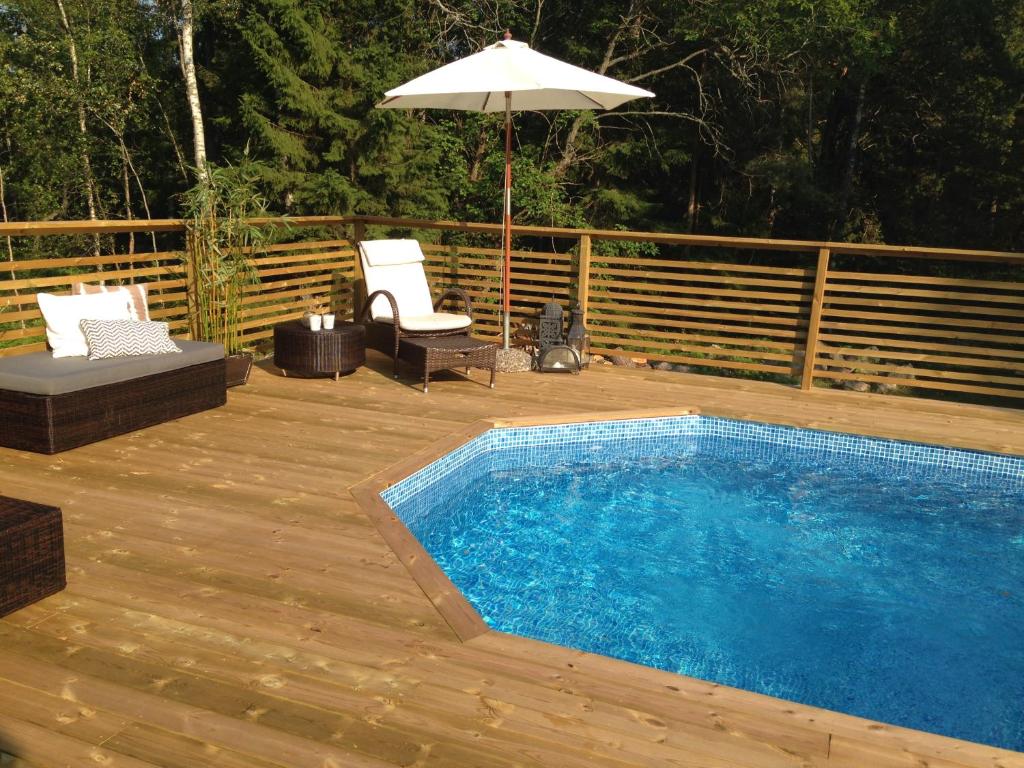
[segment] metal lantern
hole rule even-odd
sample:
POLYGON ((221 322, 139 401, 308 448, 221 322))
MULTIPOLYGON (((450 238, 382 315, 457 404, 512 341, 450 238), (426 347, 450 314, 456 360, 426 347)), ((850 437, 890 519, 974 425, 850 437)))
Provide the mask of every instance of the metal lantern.
POLYGON ((537 368, 542 372, 555 372, 579 374, 581 369, 579 355, 576 350, 569 346, 562 344, 548 347, 544 352, 539 353, 537 368))
POLYGON ((578 301, 571 311, 571 323, 566 340, 567 345, 577 352, 580 368, 587 368, 590 363, 590 336, 584 324, 582 309, 578 301))
POLYGON ((540 313, 538 320, 537 369, 543 372, 559 372, 580 373, 580 358, 577 351, 565 343, 563 316, 563 310, 557 302, 552 301, 545 304, 540 313))
POLYGON ((557 302, 552 301, 545 304, 540 313, 538 321, 538 354, 542 356, 549 347, 564 344, 563 327, 563 310, 557 302))

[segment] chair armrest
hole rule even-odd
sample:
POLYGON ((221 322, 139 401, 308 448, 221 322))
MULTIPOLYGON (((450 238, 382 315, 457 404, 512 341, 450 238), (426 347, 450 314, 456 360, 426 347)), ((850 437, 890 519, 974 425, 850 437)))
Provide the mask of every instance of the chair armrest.
POLYGON ((447 289, 434 304, 435 313, 447 299, 452 298, 461 299, 464 305, 466 315, 472 318, 472 307, 470 298, 466 291, 460 288, 453 287, 447 289))
POLYGON ((385 290, 378 290, 368 296, 361 315, 359 322, 364 323, 372 319, 372 306, 376 298, 382 296, 386 298, 391 306, 393 322, 396 331, 400 326, 399 311, 395 297, 389 292, 385 290))

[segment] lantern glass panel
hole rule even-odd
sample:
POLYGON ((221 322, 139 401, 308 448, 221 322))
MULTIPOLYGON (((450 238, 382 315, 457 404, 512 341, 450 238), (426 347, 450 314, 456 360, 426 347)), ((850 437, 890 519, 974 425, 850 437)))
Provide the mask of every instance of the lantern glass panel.
POLYGON ((578 354, 574 349, 566 345, 556 345, 541 353, 538 365, 539 370, 543 372, 557 372, 578 373, 580 369, 580 362, 578 354))

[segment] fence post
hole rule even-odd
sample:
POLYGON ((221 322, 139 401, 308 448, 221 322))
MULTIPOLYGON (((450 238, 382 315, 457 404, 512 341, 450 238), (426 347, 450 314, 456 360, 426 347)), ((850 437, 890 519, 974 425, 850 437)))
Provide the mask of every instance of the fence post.
POLYGON ((358 321, 362 311, 365 294, 365 278, 357 244, 366 238, 366 226, 364 221, 356 219, 353 223, 351 243, 354 251, 354 271, 352 285, 352 302, 353 320, 358 321))
POLYGON ((584 324, 587 320, 590 288, 590 276, 591 254, 592 246, 590 234, 580 234, 579 239, 578 270, 577 279, 577 300, 581 308, 584 324))
POLYGON ((802 390, 810 390, 813 382, 816 355, 817 351, 819 330, 827 281, 827 277, 830 257, 830 249, 826 248, 819 249, 815 280, 807 336, 805 345, 804 362, 800 385, 802 390))

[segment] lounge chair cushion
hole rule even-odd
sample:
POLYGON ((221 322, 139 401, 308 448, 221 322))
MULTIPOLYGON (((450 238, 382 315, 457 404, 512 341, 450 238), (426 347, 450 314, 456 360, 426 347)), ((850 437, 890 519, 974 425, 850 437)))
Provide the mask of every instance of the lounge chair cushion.
POLYGON ((94 360, 88 360, 85 356, 54 359, 48 352, 43 352, 0 358, 0 389, 40 395, 57 395, 120 382, 222 359, 225 349, 219 344, 173 340, 181 350, 181 354, 157 354, 94 360))
POLYGON ((456 330, 468 327, 471 323, 471 318, 464 314, 440 313, 433 313, 426 315, 407 316, 404 312, 400 312, 400 327, 405 331, 426 332, 447 331, 456 330))
MULTIPOLYGON (((385 290, 392 294, 398 306, 400 319, 409 316, 425 316, 433 314, 433 305, 423 267, 423 255, 416 240, 382 240, 360 242, 368 296, 379 290, 385 290)), ((374 320, 389 322, 393 320, 391 306, 386 297, 380 296, 375 299, 371 308, 371 315, 374 320)))
POLYGON ((361 241, 359 245, 365 257, 365 263, 371 267, 384 267, 405 264, 423 263, 425 258, 417 240, 409 239, 394 239, 390 240, 361 241))

